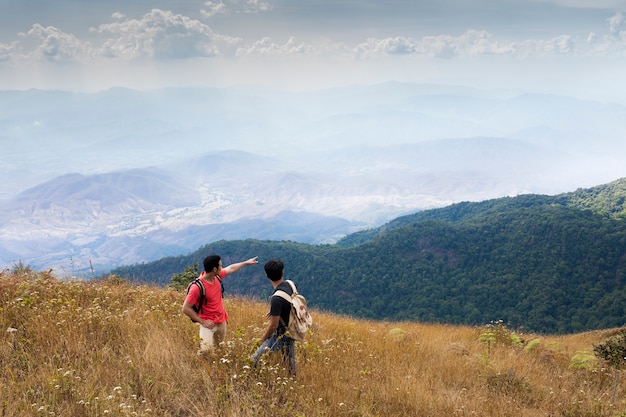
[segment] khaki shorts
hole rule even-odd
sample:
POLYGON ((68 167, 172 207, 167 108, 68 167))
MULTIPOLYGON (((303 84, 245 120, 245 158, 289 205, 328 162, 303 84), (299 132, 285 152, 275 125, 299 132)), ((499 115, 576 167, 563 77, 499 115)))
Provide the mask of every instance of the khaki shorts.
POLYGON ((211 329, 200 325, 199 329, 200 343, 200 348, 198 352, 199 354, 208 351, 213 350, 215 346, 224 341, 226 332, 226 323, 222 323, 216 325, 211 329))

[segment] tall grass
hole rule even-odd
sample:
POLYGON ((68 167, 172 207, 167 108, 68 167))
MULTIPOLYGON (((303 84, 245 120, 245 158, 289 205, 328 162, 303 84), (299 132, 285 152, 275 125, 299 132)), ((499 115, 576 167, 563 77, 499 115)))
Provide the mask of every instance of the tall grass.
MULTIPOLYGON (((113 277, 98 282, 60 281, 49 274, 22 269, 0 274, 0 416, 414 416, 421 417, 480 416, 534 417, 541 416, 583 417, 626 416, 623 387, 613 395, 614 373, 589 357, 594 345, 610 335, 610 330, 562 336, 517 335, 521 340, 513 339, 505 326, 467 327, 402 322, 394 323, 358 320, 313 310, 315 325, 306 342, 298 343, 298 378, 290 379, 281 361, 270 356, 258 370, 247 361, 266 325, 264 318, 268 305, 248 299, 227 297, 226 306, 231 317, 226 341, 214 355, 197 356, 198 328, 179 312, 185 294, 159 287, 132 285, 113 277)), ((306 294, 312 302, 316 294, 306 294)))

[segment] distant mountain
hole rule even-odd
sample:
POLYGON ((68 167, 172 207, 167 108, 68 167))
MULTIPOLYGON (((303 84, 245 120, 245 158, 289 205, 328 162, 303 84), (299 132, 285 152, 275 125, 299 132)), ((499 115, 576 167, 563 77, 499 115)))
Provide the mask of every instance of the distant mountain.
MULTIPOLYGON (((276 190, 263 183, 254 186, 273 195, 265 203, 257 197, 246 197, 248 184, 238 183, 237 178, 256 176, 256 181, 265 181, 258 166, 263 163, 262 157, 252 161, 250 155, 235 152, 231 158, 227 152, 201 158, 171 171, 154 168, 139 169, 87 176, 78 174, 67 174, 27 190, 0 206, 0 257, 5 263, 21 261, 38 268, 53 267, 69 275, 87 275, 109 269, 121 264, 158 259, 164 256, 187 253, 208 242, 223 239, 260 238, 320 243, 334 242, 356 228, 363 227, 363 223, 306 211, 284 210, 296 192, 302 194, 302 190, 293 190, 284 195, 276 195, 276 190)), ((289 184, 282 184, 280 194, 289 188, 289 184)), ((272 181, 285 182, 283 175, 272 181)))
MULTIPOLYGON (((61 91, 0 91, 0 139, 3 151, 0 155, 0 172, 6 180, 0 186, 0 199, 9 198, 24 190, 57 176, 77 172, 85 175, 164 165, 219 151, 236 150, 292 162, 298 169, 315 170, 328 153, 349 155, 351 149, 416 144, 420 142, 481 137, 515 139, 544 149, 569 154, 569 162, 585 168, 569 180, 563 179, 566 190, 581 184, 591 185, 622 176, 616 171, 623 160, 617 156, 625 150, 622 138, 626 117, 626 109, 623 105, 602 103, 554 95, 516 94, 499 91, 484 91, 462 87, 400 83, 385 83, 377 85, 345 87, 320 91, 295 93, 247 88, 173 88, 151 91, 137 91, 119 88, 93 93, 73 93, 61 91), (593 161, 603 161, 602 171, 593 161)), ((544 177, 543 183, 533 183, 535 187, 554 184, 555 177, 544 177)), ((534 188, 532 192, 552 192, 534 188)))
MULTIPOLYGON (((209 253, 222 254, 225 264, 258 255, 261 264, 271 258, 282 258, 286 264, 286 276, 296 281, 312 306, 340 313, 369 318, 478 325, 501 319, 513 327, 547 333, 565 333, 624 326, 626 317, 626 178, 608 184, 557 195, 524 195, 477 202, 464 202, 399 218, 381 227, 351 235, 334 245, 309 245, 291 242, 274 242, 265 240, 221 241, 204 246, 186 256, 169 257, 150 263, 122 267, 111 271, 132 280, 149 281, 167 284, 173 275, 202 260, 209 253)), ((224 281, 228 292, 264 297, 269 294, 261 266, 241 271, 224 281)))
POLYGON ((118 265, 156 260, 163 256, 182 254, 218 239, 285 239, 305 243, 333 243, 352 232, 380 226, 400 216, 464 201, 480 201, 523 194, 554 194, 611 181, 626 175, 625 106, 566 97, 477 90, 463 87, 394 83, 294 93, 250 88, 176 88, 142 92, 120 88, 93 93, 74 93, 59 91, 0 91, 0 237, 0 267, 21 261, 37 268, 53 268, 77 273, 107 270, 118 265))

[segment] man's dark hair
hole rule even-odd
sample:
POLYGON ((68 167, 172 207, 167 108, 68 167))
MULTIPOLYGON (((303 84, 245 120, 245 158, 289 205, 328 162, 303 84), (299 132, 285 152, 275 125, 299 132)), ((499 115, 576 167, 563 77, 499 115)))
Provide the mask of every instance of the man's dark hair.
POLYGON ((268 278, 273 281, 279 281, 283 276, 284 263, 279 260, 270 260, 264 265, 264 269, 268 278))
POLYGON ((218 268, 219 267, 219 263, 221 259, 219 255, 210 255, 206 257, 205 256, 203 263, 205 272, 209 272, 213 271, 214 268, 218 268))

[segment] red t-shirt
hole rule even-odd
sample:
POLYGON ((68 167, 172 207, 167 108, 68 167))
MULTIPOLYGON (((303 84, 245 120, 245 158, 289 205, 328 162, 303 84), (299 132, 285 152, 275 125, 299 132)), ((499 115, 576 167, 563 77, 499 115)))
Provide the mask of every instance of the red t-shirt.
MULTIPOLYGON (((204 302, 200 309, 198 316, 204 320, 210 320, 217 324, 225 323, 228 319, 228 315, 224 308, 220 283, 215 277, 212 284, 204 279, 205 272, 202 272, 200 276, 201 281, 205 289, 205 297, 204 302)), ((185 301, 193 305, 196 305, 200 296, 200 290, 197 285, 192 285, 186 297, 185 301)), ((228 273, 226 270, 220 270, 220 276, 222 280, 228 273)))

